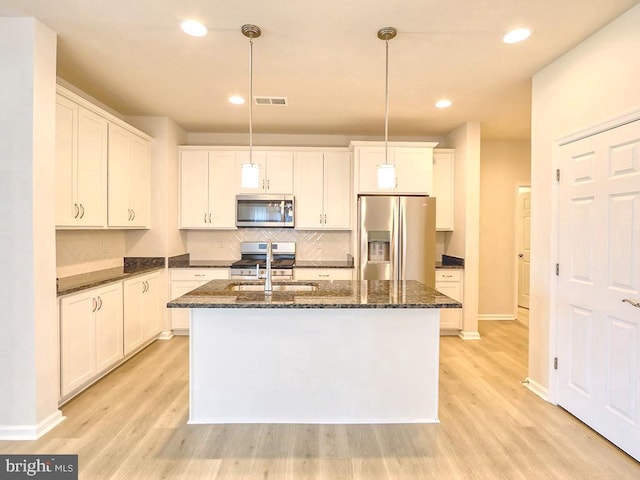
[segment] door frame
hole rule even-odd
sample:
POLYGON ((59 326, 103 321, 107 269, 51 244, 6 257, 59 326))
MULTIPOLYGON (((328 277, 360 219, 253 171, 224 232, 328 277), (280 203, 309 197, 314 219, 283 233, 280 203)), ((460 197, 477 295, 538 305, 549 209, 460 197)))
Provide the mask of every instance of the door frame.
MULTIPOLYGON (((545 395, 543 391, 539 391, 529 386, 534 392, 552 404, 557 405, 559 384, 559 380, 556 369, 554 369, 554 360, 558 355, 559 305, 559 283, 558 278, 555 274, 554 268, 549 268, 549 284, 553 286, 550 290, 549 301, 549 354, 547 366, 549 384, 545 395)), ((560 150, 563 146, 576 141, 611 130, 629 123, 640 120, 640 109, 626 114, 601 122, 556 139, 552 146, 552 173, 555 178, 555 173, 559 167, 561 155, 560 150)), ((560 241, 559 220, 559 192, 557 181, 552 192, 552 204, 550 238, 553 239, 550 245, 550 258, 554 258, 559 262, 559 245, 560 241)))
POLYGON ((513 306, 514 318, 517 319, 519 308, 518 302, 519 282, 519 264, 518 255, 519 251, 518 244, 519 224, 520 220, 518 210, 519 194, 521 193, 521 189, 528 188, 531 193, 531 182, 519 183, 516 184, 515 191, 515 200, 516 204, 515 219, 514 244, 514 260, 515 264, 514 271, 514 301, 513 306))

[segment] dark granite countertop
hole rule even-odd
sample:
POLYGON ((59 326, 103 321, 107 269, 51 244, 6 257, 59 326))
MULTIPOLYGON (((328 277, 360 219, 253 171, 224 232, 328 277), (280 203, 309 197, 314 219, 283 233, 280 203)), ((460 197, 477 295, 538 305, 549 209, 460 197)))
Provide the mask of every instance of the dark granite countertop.
POLYGON ((436 264, 435 268, 438 269, 459 269, 463 270, 465 266, 461 265, 444 264, 441 262, 436 262, 436 264))
POLYGON ((389 281, 326 281, 274 282, 274 290, 271 296, 266 296, 261 288, 264 282, 250 281, 212 280, 206 284, 168 303, 169 308, 389 308, 462 308, 460 303, 417 281, 407 281, 396 283, 389 281), (304 285, 314 285, 318 289, 313 291, 277 291, 278 285, 293 285, 304 289, 304 285), (238 285, 254 286, 258 291, 236 291, 232 288, 238 285))
POLYGON ((353 259, 349 260, 341 261, 314 261, 296 260, 293 268, 354 268, 353 259))
POLYGON ((169 257, 168 262, 168 268, 229 268, 233 262, 233 260, 190 260, 190 254, 185 254, 169 257))
POLYGON ((165 259, 162 257, 125 257, 123 266, 116 267, 57 279, 57 296, 65 295, 96 287, 117 281, 158 270, 165 268, 165 259))

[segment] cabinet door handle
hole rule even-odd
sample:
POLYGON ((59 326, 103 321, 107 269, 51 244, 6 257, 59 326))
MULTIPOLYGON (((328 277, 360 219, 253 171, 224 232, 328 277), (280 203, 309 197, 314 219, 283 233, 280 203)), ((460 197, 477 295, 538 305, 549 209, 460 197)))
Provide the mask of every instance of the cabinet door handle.
POLYGON ((454 276, 452 275, 444 275, 443 273, 442 277, 445 278, 451 278, 454 276))
POLYGON ((131 221, 132 218, 131 217, 132 214, 131 211, 132 213, 131 209, 128 209, 128 221, 131 221))
POLYGON ((324 214, 324 223, 326 226, 327 222, 327 214, 324 214))
POLYGON ((203 277, 206 275, 204 274, 194 274, 195 277, 203 277))
POLYGON ((212 214, 210 213, 209 212, 208 217, 209 223, 212 223, 212 214))
POLYGON ((135 220, 136 214, 134 209, 132 209, 132 220, 135 220))
POLYGON ((395 180, 395 187, 397 190, 398 186, 398 177, 396 177, 395 180))
POLYGON ((80 210, 80 217, 78 218, 83 218, 85 213, 85 212, 84 208, 82 204, 79 204, 80 210))
POLYGON ((323 216, 321 213, 319 216, 319 223, 322 224, 323 222, 323 216))
POLYGON ((74 207, 75 211, 74 219, 77 219, 79 215, 79 208, 77 203, 74 203, 74 207))
POLYGON ((318 274, 318 277, 330 277, 330 274, 318 274))
POLYGON ((205 211, 204 216, 204 223, 207 223, 207 214, 205 211))
POLYGON ((97 297, 98 301, 98 305, 97 309, 100 310, 101 310, 103 304, 102 300, 100 296, 97 297))
POLYGON ((637 302, 629 299, 623 299, 622 302, 624 303, 628 303, 633 306, 637 308, 640 308, 640 301, 637 302))
POLYGON ((265 181, 263 178, 262 183, 262 189, 265 189, 265 181))
POLYGON ((95 297, 93 298, 92 299, 92 308, 91 312, 94 313, 97 309, 97 301, 95 297))
POLYGON ((271 180, 267 179, 267 190, 271 189, 270 188, 270 181, 271 180))

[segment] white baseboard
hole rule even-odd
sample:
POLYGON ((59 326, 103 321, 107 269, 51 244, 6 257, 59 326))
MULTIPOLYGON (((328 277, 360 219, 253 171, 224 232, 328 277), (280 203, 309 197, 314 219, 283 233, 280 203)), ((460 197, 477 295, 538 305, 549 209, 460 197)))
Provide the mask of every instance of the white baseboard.
POLYGON ((157 340, 169 340, 173 338, 174 337, 174 333, 172 330, 168 330, 166 331, 162 331, 157 338, 159 339, 157 340))
POLYGON ((481 338, 479 332, 470 332, 460 331, 458 335, 458 336, 464 340, 480 340, 481 338))
POLYGON ((516 316, 512 314, 479 314, 478 316, 478 320, 499 321, 505 321, 510 320, 508 321, 516 320, 516 316))
POLYGON ((25 441, 36 440, 44 435, 66 419, 60 410, 56 410, 56 411, 40 422, 34 425, 4 426, 0 425, 0 440, 25 441))
POLYGON ((180 328, 176 328, 178 329, 173 329, 173 334, 176 336, 188 336, 189 334, 189 328, 180 329, 182 328, 180 328))
POLYGON ((548 388, 544 387, 535 381, 528 377, 527 377, 523 385, 532 392, 544 400, 551 403, 549 397, 549 393, 548 388))

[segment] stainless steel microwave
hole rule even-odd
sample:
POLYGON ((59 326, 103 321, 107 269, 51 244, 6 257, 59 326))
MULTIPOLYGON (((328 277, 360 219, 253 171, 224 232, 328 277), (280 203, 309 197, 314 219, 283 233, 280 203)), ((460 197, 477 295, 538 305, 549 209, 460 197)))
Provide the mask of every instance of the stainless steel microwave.
POLYGON ((294 227, 294 196, 290 195, 268 195, 236 195, 236 226, 241 227, 294 227))

